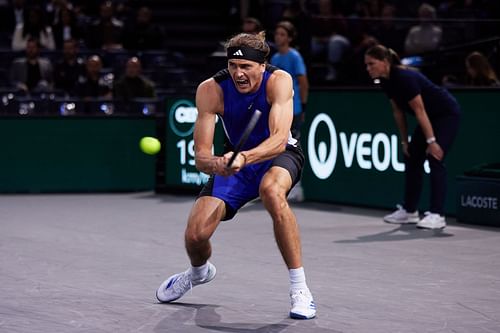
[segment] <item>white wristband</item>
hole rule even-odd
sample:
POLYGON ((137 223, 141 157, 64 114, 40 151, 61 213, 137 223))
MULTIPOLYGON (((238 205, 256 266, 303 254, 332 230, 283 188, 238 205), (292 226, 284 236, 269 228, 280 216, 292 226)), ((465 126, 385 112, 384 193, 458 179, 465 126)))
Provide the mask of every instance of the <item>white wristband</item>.
POLYGON ((435 142, 436 142, 436 138, 435 137, 431 137, 427 139, 426 142, 427 144, 431 144, 435 142))

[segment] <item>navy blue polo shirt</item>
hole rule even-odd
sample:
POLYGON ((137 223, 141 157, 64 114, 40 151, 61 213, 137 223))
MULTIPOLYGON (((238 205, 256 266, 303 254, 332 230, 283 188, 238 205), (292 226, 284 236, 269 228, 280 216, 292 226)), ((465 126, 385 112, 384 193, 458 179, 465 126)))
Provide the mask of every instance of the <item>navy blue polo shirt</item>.
POLYGON ((393 66, 390 71, 390 75, 388 79, 381 79, 380 85, 388 97, 393 100, 400 109, 410 114, 415 115, 408 102, 420 94, 422 98, 425 110, 429 118, 444 116, 453 113, 459 113, 459 106, 455 98, 446 90, 436 85, 419 72, 414 70, 393 66))

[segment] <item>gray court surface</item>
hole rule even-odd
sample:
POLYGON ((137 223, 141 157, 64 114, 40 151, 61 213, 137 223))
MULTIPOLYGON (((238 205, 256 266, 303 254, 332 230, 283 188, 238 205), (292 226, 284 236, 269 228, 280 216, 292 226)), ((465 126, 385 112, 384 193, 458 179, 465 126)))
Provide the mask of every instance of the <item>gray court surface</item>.
POLYGON ((450 219, 448 228, 441 232, 418 230, 413 226, 396 226, 382 223, 381 217, 388 211, 351 208, 333 205, 308 203, 292 204, 301 226, 303 251, 307 280, 318 306, 317 319, 303 321, 289 319, 288 274, 274 241, 270 219, 259 202, 244 208, 233 221, 223 223, 213 237, 213 262, 219 271, 215 281, 194 288, 176 303, 162 305, 156 301, 155 290, 168 275, 185 270, 188 262, 183 243, 185 221, 193 200, 191 196, 157 195, 151 192, 116 194, 0 195, 0 332, 274 332, 465 332, 500 332, 500 229, 459 224, 450 219))

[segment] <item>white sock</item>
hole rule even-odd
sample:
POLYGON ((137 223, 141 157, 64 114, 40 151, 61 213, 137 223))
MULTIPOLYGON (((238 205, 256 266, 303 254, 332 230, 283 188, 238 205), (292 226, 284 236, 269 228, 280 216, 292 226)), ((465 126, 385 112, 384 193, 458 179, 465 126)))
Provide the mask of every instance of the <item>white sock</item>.
POLYGON ((291 290, 302 289, 308 289, 305 276, 304 270, 303 266, 295 269, 289 269, 290 287, 291 290))
POLYGON ((201 280, 205 278, 207 276, 208 272, 208 266, 209 268, 208 261, 204 264, 196 267, 194 266, 191 267, 191 279, 192 281, 201 280))

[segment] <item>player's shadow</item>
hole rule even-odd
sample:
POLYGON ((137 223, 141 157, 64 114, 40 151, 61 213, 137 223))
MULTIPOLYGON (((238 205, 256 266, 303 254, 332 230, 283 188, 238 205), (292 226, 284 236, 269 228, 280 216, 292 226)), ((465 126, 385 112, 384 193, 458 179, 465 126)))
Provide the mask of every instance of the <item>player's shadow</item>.
POLYGON ((398 241, 402 241, 416 239, 434 238, 438 238, 451 237, 455 235, 449 233, 442 229, 438 230, 433 230, 419 229, 415 227, 415 224, 402 224, 391 230, 385 231, 379 233, 368 235, 360 236, 355 239, 342 240, 334 241, 334 243, 360 243, 375 242, 398 241))
POLYGON ((338 333, 339 331, 317 327, 313 321, 298 321, 287 318, 284 318, 280 321, 276 323, 260 323, 222 322, 221 317, 217 312, 218 305, 206 304, 173 303, 168 306, 174 306, 179 309, 158 323, 153 332, 171 332, 174 326, 179 332, 183 331, 182 325, 185 325, 186 331, 189 331, 189 327, 192 327, 192 320, 196 326, 204 330, 234 333, 278 333, 307 332, 330 333, 338 333), (195 311, 185 311, 189 309, 195 311), (302 325, 300 324, 306 324, 307 326, 302 325))

